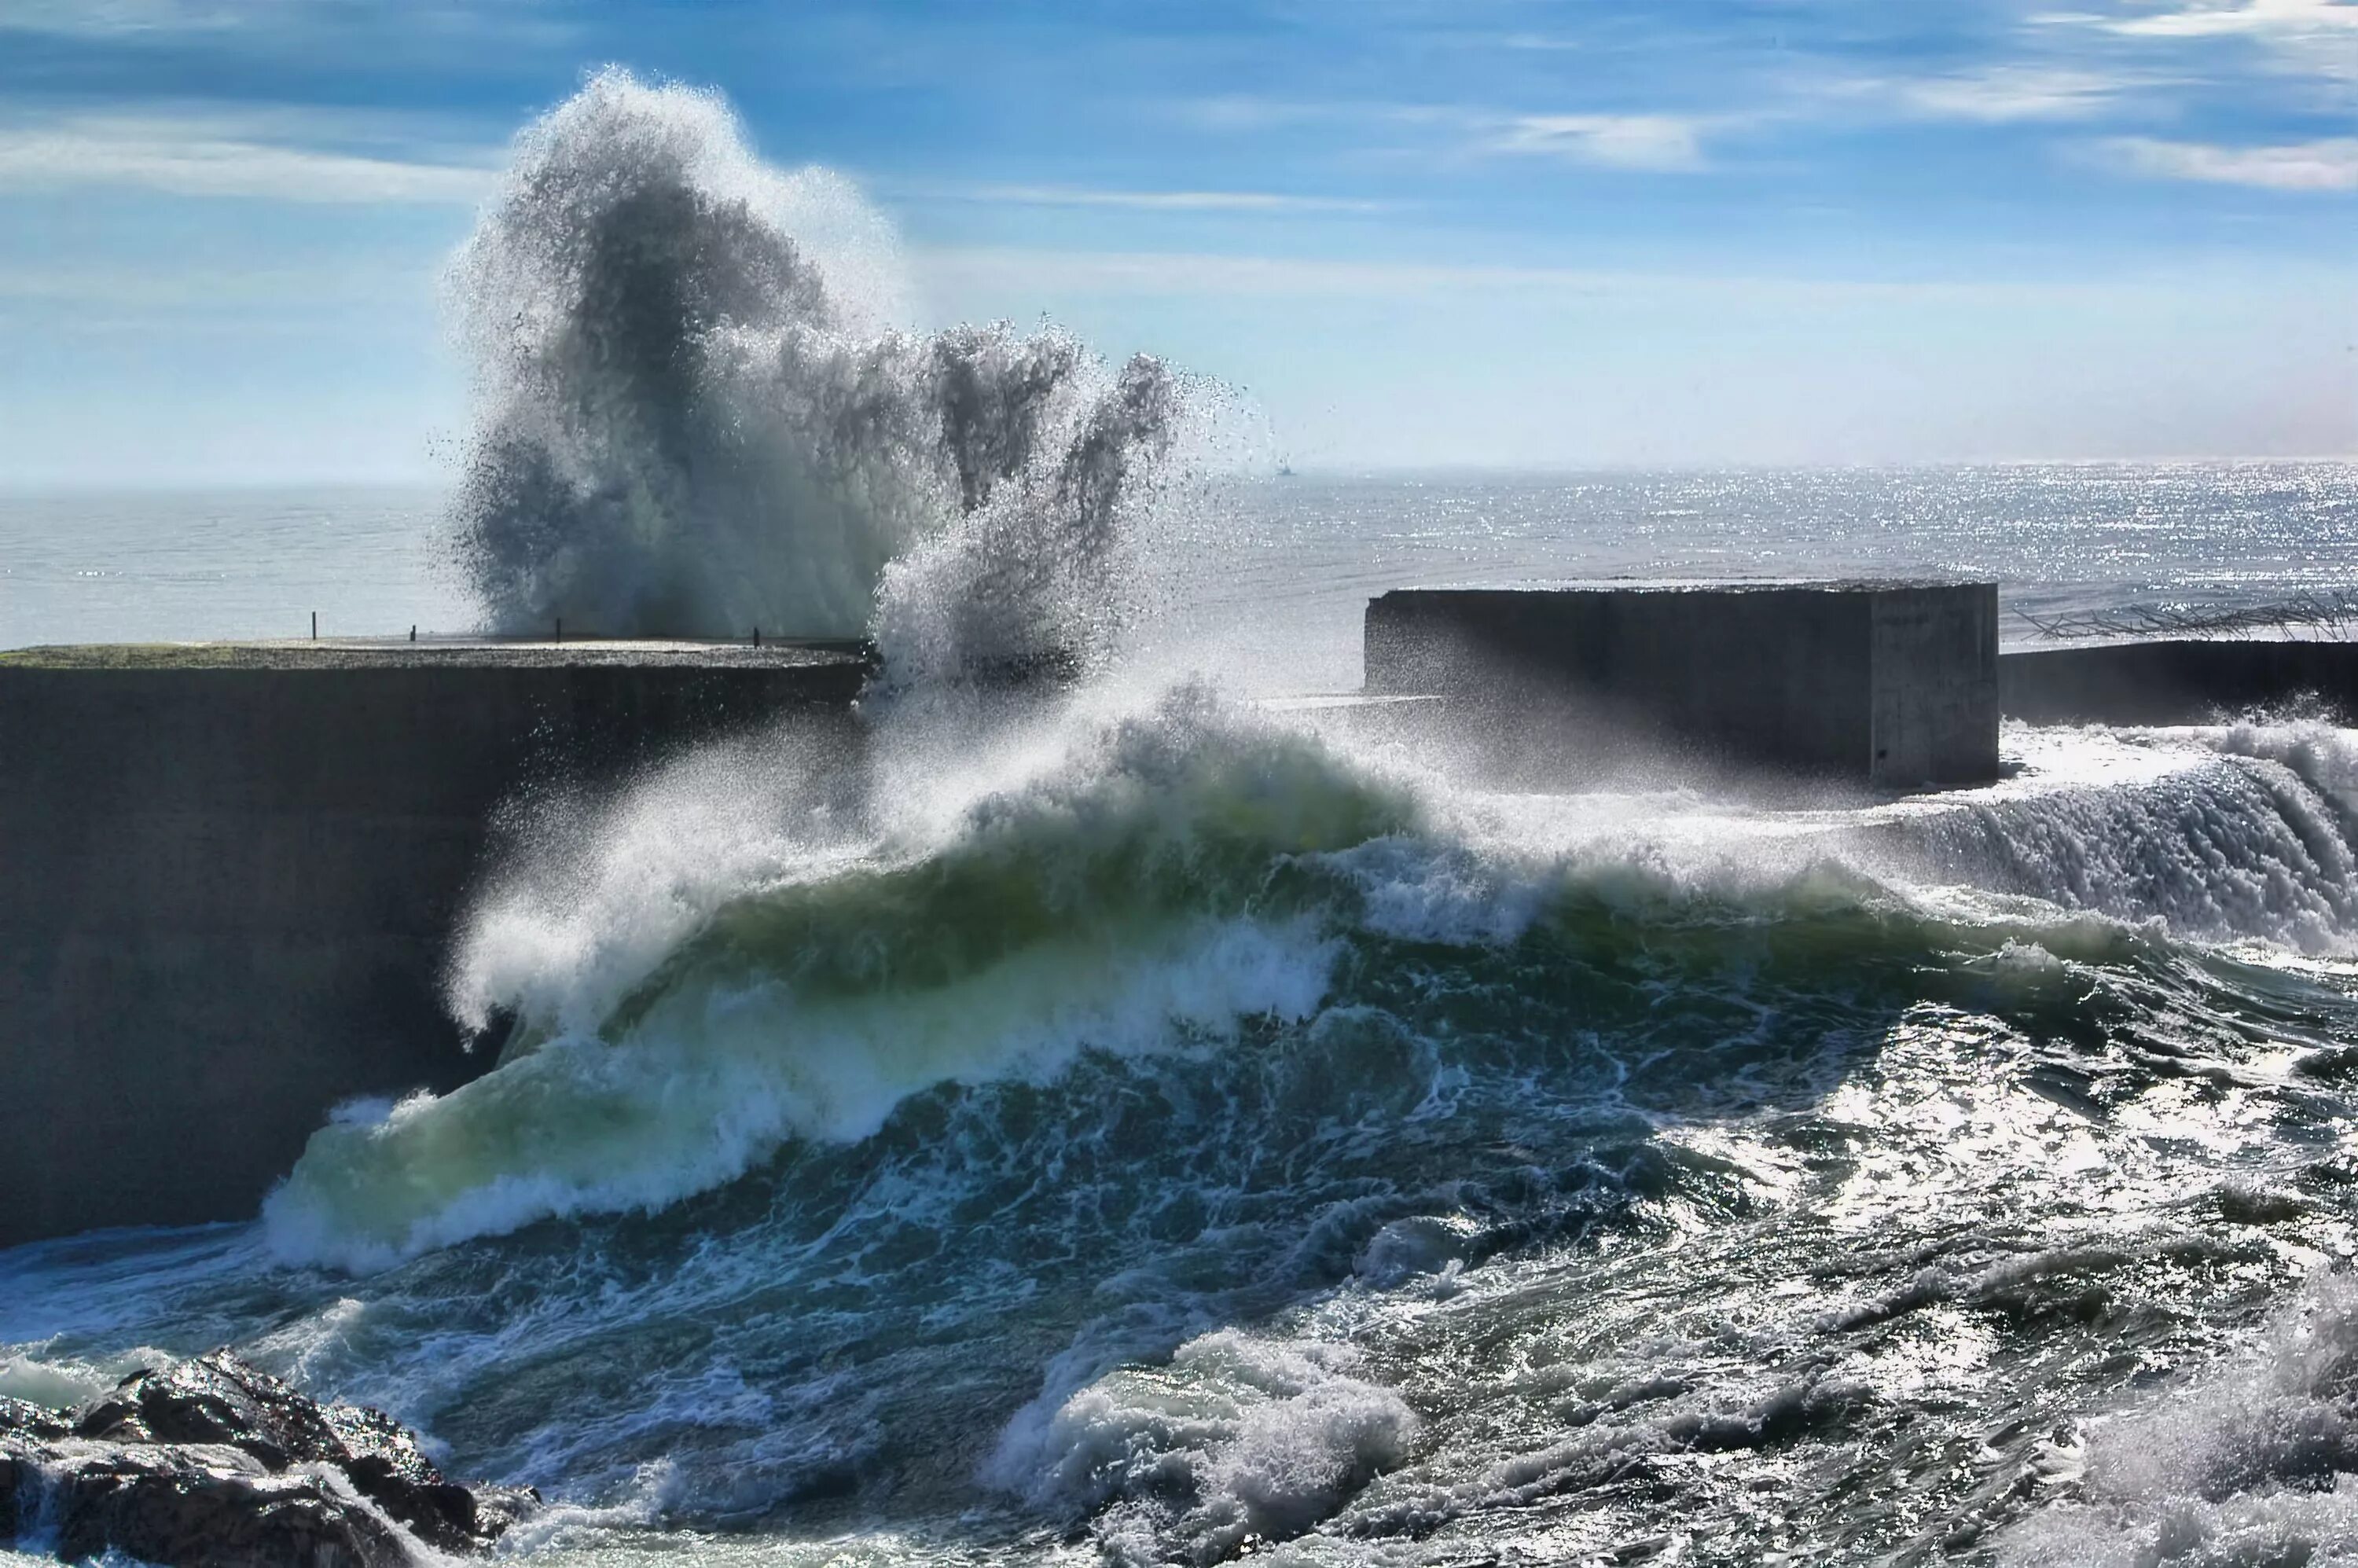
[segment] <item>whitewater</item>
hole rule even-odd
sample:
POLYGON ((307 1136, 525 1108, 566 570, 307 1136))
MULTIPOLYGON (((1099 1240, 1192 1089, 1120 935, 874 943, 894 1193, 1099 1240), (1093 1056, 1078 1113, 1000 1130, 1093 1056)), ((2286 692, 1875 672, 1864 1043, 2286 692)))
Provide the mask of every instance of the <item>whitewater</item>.
POLYGON ((449 1011, 497 1065, 455 1093, 341 1108, 249 1224, 85 1236, 0 1253, 0 1394, 64 1404, 136 1368, 226 1345, 316 1395, 377 1404, 420 1429, 452 1472, 539 1487, 552 1505, 502 1549, 546 1563, 2320 1563, 2358 1560, 2358 733, 2298 710, 2162 730, 2007 726, 2001 784, 1934 795, 1766 800, 1666 775, 1567 795, 1498 791, 1446 753, 1265 697, 1353 685, 1350 605, 1399 580, 1524 580, 1639 569, 1991 571, 2017 602, 2115 605, 2192 589, 2231 603, 2338 571, 2358 536, 2358 471, 2325 465, 1393 482, 1275 479, 1238 399, 1148 357, 1114 363, 1058 330, 914 330, 885 224, 838 177, 763 165, 717 101, 609 73, 532 127, 449 283, 479 403, 461 483, 430 520, 383 508, 489 626, 735 636, 753 624, 878 641, 856 753, 787 726, 707 746, 604 787, 519 800, 450 942, 449 1011))

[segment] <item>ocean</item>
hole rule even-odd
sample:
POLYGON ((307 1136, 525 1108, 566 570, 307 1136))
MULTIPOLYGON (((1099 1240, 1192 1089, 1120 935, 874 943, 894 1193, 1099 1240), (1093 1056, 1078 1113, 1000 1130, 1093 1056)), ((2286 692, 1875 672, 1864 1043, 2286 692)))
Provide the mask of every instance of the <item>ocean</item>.
MULTIPOLYGON (((1212 480, 1195 487, 1162 523, 1133 637, 1253 695, 1346 691, 1357 687, 1359 618, 1367 598, 1391 589, 1614 579, 1975 577, 2000 583, 2006 642, 2035 645, 2038 619, 2157 606, 2229 610, 2343 590, 2358 579, 2358 464, 2257 461, 1539 474, 1449 472, 1212 480)), ((322 636, 455 635, 481 628, 486 612, 468 577, 453 485, 397 488, 0 494, 0 649, 57 643, 308 637, 315 611, 322 636)), ((771 623, 770 634, 845 630, 771 623)), ((750 635, 747 625, 700 628, 708 634, 750 635)))
POLYGON ((2358 1562, 2358 735, 2299 707, 2169 729, 2006 726, 2005 779, 1970 791, 1764 804, 1672 775, 1571 795, 1501 791, 1440 748, 1389 745, 1264 698, 1356 687, 1359 611, 1384 587, 1646 577, 1994 576, 2011 616, 2265 603, 2353 582, 2358 465, 2272 463, 1583 475, 1248 478, 1203 460, 1218 396, 1152 360, 1109 366, 1055 330, 880 331, 857 319, 859 265, 809 244, 838 185, 754 168, 714 102, 608 72, 519 140, 518 171, 453 269, 484 360, 469 466, 444 492, 20 498, 0 503, 0 644, 126 638, 454 633, 874 633, 883 657, 856 758, 780 730, 689 751, 601 798, 526 808, 450 934, 453 1017, 513 1020, 492 1071, 452 1094, 340 1108, 252 1218, 194 1229, 90 1234, 0 1252, 0 1393, 63 1405, 137 1368, 225 1346, 317 1396, 377 1404, 416 1428, 451 1474, 537 1487, 549 1503, 501 1552, 548 1564, 1707 1563, 2281 1564, 2358 1562), (1017 700, 983 676, 1013 667, 1073 676, 1017 700))
MULTIPOLYGON (((1260 480, 1197 496, 1134 658, 1041 717, 992 732, 912 722, 888 741, 860 821, 827 820, 790 740, 691 754, 503 873, 455 932, 454 1009, 513 1008, 529 1026, 496 1072, 443 1100, 348 1108, 251 1224, 81 1237, 0 1254, 0 1392, 63 1401, 135 1365, 228 1344, 317 1394, 379 1403, 427 1433, 453 1472, 534 1484, 557 1502, 520 1549, 549 1562, 1214 1562, 1251 1551, 1297 1562, 2329 1562, 2358 1556, 2358 1519, 2329 1483, 2358 1461, 2353 1062, 2358 1062, 2358 735, 2294 714, 2163 730, 2007 728, 2007 783, 1916 800, 1767 810, 1688 789, 1558 796, 1488 793, 1433 759, 1353 750, 1252 700, 1357 683, 1356 607, 1385 586, 1619 576, 1978 572, 2045 608, 2245 600, 2344 580, 2358 503, 2351 466, 2241 465, 1639 476, 1260 480)), ((463 589, 439 579, 440 496, 262 495, 9 503, 7 642, 255 633, 320 604, 327 631, 465 626, 463 589)))

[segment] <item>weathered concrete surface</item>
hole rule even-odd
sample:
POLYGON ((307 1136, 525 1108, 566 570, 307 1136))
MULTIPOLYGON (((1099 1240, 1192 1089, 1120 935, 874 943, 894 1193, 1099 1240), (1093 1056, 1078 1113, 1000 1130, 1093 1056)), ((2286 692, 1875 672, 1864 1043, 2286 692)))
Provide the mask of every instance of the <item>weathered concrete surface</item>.
POLYGON ((1893 787, 1977 782, 1997 773, 1996 597, 1994 584, 1838 583, 1396 591, 1369 601, 1366 622, 1367 689, 1373 694, 1436 693, 1517 767, 1581 766, 1580 753, 1635 750, 1715 767, 1736 767, 1893 787))
POLYGON ((0 650, 0 668, 146 670, 248 669, 540 668, 600 666, 640 668, 784 668, 865 660, 870 652, 862 643, 843 641, 772 641, 763 644, 682 641, 579 639, 567 641, 437 636, 421 640, 354 638, 46 645, 0 650))
POLYGON ((2006 716, 2036 722, 2098 722, 2116 724, 2200 723, 2250 710, 2313 702, 2347 721, 2358 721, 2358 643, 2214 640, 2156 641, 2010 652, 1999 660, 2000 705, 2006 716))
POLYGON ((1981 782, 1996 777, 1999 769, 1997 679, 1998 608, 1996 584, 1877 587, 1872 593, 1871 779, 1877 784, 1898 787, 1981 782))
POLYGON ((790 711, 845 726, 866 665, 842 654, 719 648, 672 662, 556 663, 489 650, 459 658, 153 667, 16 656, 0 664, 0 1246, 111 1225, 188 1223, 249 1217, 334 1103, 357 1096, 454 1087, 490 1064, 468 1054, 438 996, 448 942, 485 851, 493 807, 523 785, 609 774, 695 740, 790 711))

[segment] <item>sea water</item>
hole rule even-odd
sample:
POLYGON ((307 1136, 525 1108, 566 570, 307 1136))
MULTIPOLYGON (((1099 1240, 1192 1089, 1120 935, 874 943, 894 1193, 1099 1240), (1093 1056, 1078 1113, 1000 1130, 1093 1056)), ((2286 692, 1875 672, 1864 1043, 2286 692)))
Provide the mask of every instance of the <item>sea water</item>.
POLYGON ((521 178, 476 261, 518 255, 539 337, 510 341, 474 466, 442 494, 17 501, 0 512, 0 641, 255 634, 350 590, 322 631, 510 629, 591 603, 620 618, 831 612, 863 560, 885 658, 858 759, 808 750, 792 729, 741 736, 518 824, 450 937, 453 1017, 513 1020, 492 1070, 453 1094, 341 1107, 251 1220, 67 1238, 0 1253, 0 1393, 68 1404, 133 1368, 225 1345, 319 1396, 375 1403, 418 1427, 452 1473, 537 1486, 551 1505, 504 1549, 546 1563, 2306 1563, 2358 1561, 2358 735, 2297 709, 2169 729, 2006 726, 2007 778, 1974 791, 1766 807, 1669 778, 1608 794, 1503 794, 1430 752, 1324 731, 1258 697, 1356 685, 1358 608, 1386 586, 1606 577, 1975 573, 2039 613, 2165 602, 2254 603, 2347 581, 2358 472, 2331 463, 1584 476, 1257 477, 1184 471, 1188 388, 1002 332, 930 340, 819 317, 766 217, 819 199, 745 171, 712 104, 604 77, 519 146, 525 172, 594 165, 595 182, 521 178), (583 276, 642 197, 686 243, 666 300, 741 254, 787 304, 691 332, 705 378, 682 386, 669 349, 609 381, 649 324, 584 315, 583 276), (1074 683, 1013 704, 970 677, 1042 644, 1078 652, 1074 683), (708 510, 820 496, 774 535, 708 510), (591 211, 532 206, 549 189, 604 192, 591 211), (879 441, 844 459, 842 413, 879 441))
MULTIPOLYGON (((1339 692, 1358 687, 1360 617, 1368 597, 1401 587, 1510 586, 1614 578, 1702 579, 1962 576, 1998 582, 2007 644, 2040 645, 2039 620, 2151 609, 2232 610, 2344 592, 2358 579, 2358 463, 2212 461, 1552 473, 1444 471, 1217 477, 1197 485, 1169 528, 1141 636, 1256 695, 1339 692)), ((485 608, 468 587, 449 483, 404 488, 0 494, 0 648, 81 642, 308 637, 314 611, 324 636, 452 635, 481 629, 485 608)), ((770 635, 820 634, 829 629, 771 622, 770 635)))

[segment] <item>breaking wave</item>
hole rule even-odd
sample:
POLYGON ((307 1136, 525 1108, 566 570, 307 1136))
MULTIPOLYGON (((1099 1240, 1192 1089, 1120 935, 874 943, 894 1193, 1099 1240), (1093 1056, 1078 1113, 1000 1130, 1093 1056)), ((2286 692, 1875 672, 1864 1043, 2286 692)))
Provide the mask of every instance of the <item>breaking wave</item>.
POLYGON ((2341 1484, 2358 1473, 2358 1283, 2346 1274, 2320 1274, 2266 1327, 2255 1345, 2212 1366, 2161 1397, 2089 1422, 2042 1450, 2037 1474, 2053 1501, 2004 1541, 2003 1561, 2024 1568, 2130 1568, 2163 1562, 2198 1568, 2248 1564, 2345 1564, 2358 1561, 2358 1498, 2341 1484))
MULTIPOLYGON (((873 1135, 905 1099, 938 1085, 1050 1080, 1082 1056, 1242 1047, 1367 1005, 1389 963, 1479 991, 1501 969, 1550 995, 1561 1028, 1596 1029, 1641 984, 1723 991, 1871 994, 1910 967, 2017 948, 2113 959, 2184 936, 2315 946, 2353 896, 2344 817, 2327 789, 2233 734, 2169 752, 2170 767, 2135 782, 1958 801, 1902 816, 1855 813, 1796 835, 1693 801, 1483 800, 1351 754, 1190 686, 1142 705, 1084 697, 978 748, 963 731, 934 746, 890 733, 856 764, 782 735, 709 749, 600 805, 545 813, 470 916, 452 976, 454 1011, 476 1025, 514 1021, 498 1070, 454 1093, 382 1108, 325 1127, 267 1209, 282 1253, 364 1269, 551 1216, 660 1208, 745 1174, 793 1139, 849 1143, 873 1135)), ((1429 1004, 1392 999, 1412 1033, 1433 1027, 1429 1004)))
POLYGON ((496 630, 537 631, 558 622, 592 635, 853 637, 875 630, 904 676, 954 673, 970 665, 1087 660, 1103 652, 1122 599, 1124 530, 1152 503, 1191 405, 1183 383, 1150 356, 1109 368, 1066 333, 972 325, 927 335, 900 325, 909 308, 890 227, 844 178, 819 168, 783 173, 760 163, 718 97, 607 70, 521 135, 503 189, 451 267, 449 292, 475 376, 476 421, 456 517, 463 572, 496 630))
POLYGON ((2358 921, 2358 761, 2348 733, 2320 723, 2295 723, 2159 732, 2090 730, 2021 733, 2060 762, 2075 752, 2128 759, 2135 783, 1982 793, 1950 808, 1898 816, 1912 879, 2017 894, 2131 920, 2159 919, 2181 935, 2211 940, 2257 938, 2319 956, 2350 954, 2358 921))
MULTIPOLYGON (((1060 333, 906 331, 889 232, 840 180, 763 168, 717 100, 606 72, 524 136, 508 186, 453 271, 483 410, 460 510, 472 581, 500 624, 640 633, 874 634, 893 701, 710 744, 620 785, 522 801, 457 936, 451 1011, 499 1047, 494 1069, 452 1094, 346 1108, 319 1130, 251 1231, 125 1250, 106 1343, 139 1343, 184 1272, 221 1277, 193 1321, 348 1395, 392 1401, 489 1472, 551 1487, 544 1537, 753 1525, 855 1497, 1012 1557, 1215 1563, 1314 1534, 1336 1556, 1379 1562, 1542 1540, 1567 1560, 1757 1561, 1980 1550, 2017 1563, 2333 1561, 2351 1547, 2332 1479, 2353 1470, 2350 1287, 2321 1274, 2256 1350, 2076 1428, 2094 1392, 2192 1360, 2206 1334, 2350 1238, 2328 1210, 2358 1177, 2344 1152, 2358 877, 2358 760, 2349 732, 2301 722, 2156 731, 2009 730, 2017 774, 1996 787, 1887 804, 1766 811, 1677 789, 1539 797, 1469 789, 1446 763, 1229 699, 1202 680, 970 681, 1009 669, 1102 672, 1127 623, 1199 395, 1152 360, 1109 368, 1060 333)), ((8 1387, 63 1388, 105 1361, 70 1343, 0 1368, 8 1387)))
POLYGON ((1196 1561, 1221 1561, 1261 1540, 1290 1540, 1331 1516, 1378 1473, 1397 1466, 1411 1452, 1422 1422, 1397 1391, 1353 1375, 1365 1357, 1347 1345, 1269 1341, 1226 1329, 1183 1343, 1162 1366, 1118 1368, 1052 1405, 1044 1395, 1013 1420, 986 1471, 986 1478, 1045 1510, 1096 1517, 1097 1536, 1113 1561, 1142 1563, 1169 1559, 1175 1541, 1196 1561))
POLYGON ((2334 1561, 2353 1539, 2332 1478, 2352 1470, 2349 1291, 2329 1278, 2258 1350, 2202 1371, 2348 1237, 2351 969, 2331 930, 2349 892, 2345 735, 2299 727, 2008 735, 2023 773, 1996 790, 1833 811, 1764 813, 1678 793, 1553 797, 1479 795, 1191 685, 1143 697, 1089 687, 977 733, 897 708, 856 745, 792 729, 707 748, 605 796, 540 801, 468 914, 449 981, 455 1011, 508 1033, 496 1068, 451 1095, 351 1109, 318 1133, 254 1231, 93 1243, 36 1308, 0 1301, 0 1344, 104 1269, 91 1339, 31 1346, 33 1388, 127 1346, 233 1338, 326 1391, 394 1405, 482 1471, 548 1488, 547 1549, 734 1536, 754 1562, 789 1531, 848 1518, 930 1521, 957 1552, 1011 1560, 1215 1564, 1313 1537, 1308 1559, 1465 1557, 1548 1530, 1572 1560, 1642 1560, 1692 1522, 1712 1562, 1760 1562, 1801 1538, 1843 1562, 1974 1550, 2013 1563, 2334 1561))
MULTIPOLYGON (((701 816, 691 805, 705 779, 693 765, 656 783, 560 854, 554 876, 525 881, 480 909, 462 949, 458 984, 462 1012, 514 1008, 519 1030, 497 1071, 458 1091, 325 1129, 269 1208, 274 1235, 291 1251, 362 1265, 552 1214, 659 1206, 735 1176, 792 1136, 850 1141, 871 1134, 903 1097, 936 1083, 1053 1074, 1084 1048, 1123 1053, 1231 1033, 1249 1016, 1303 1022, 1318 1005, 1336 951, 1316 887, 1282 888, 1286 860, 1364 842, 1401 821, 1401 806, 1278 734, 1227 729, 1184 700, 1146 721, 1115 724, 1020 783, 971 796, 943 823, 904 818, 852 843, 784 821, 751 844, 730 816, 701 816), (739 839, 709 852, 699 822, 739 839)), ((754 781, 733 774, 737 801, 754 781)))

